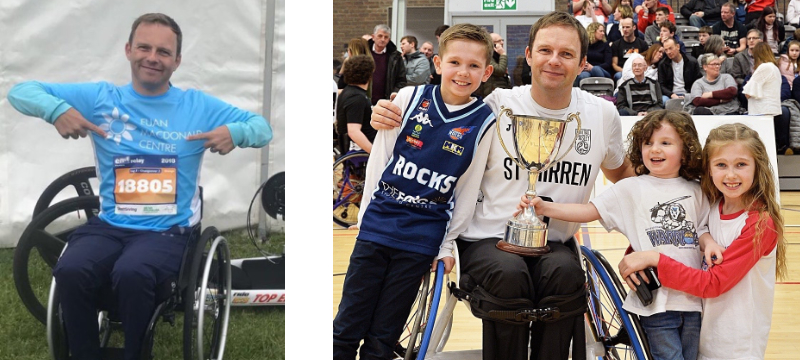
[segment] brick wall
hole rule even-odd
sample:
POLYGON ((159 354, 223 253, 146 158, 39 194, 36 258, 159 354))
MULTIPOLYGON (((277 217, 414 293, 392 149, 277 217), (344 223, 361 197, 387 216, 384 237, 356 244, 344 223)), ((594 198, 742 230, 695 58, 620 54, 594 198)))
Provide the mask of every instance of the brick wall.
MULTIPOLYGON (((341 59, 344 44, 353 38, 359 37, 365 34, 371 34, 375 25, 384 23, 391 25, 391 21, 388 10, 392 5, 392 0, 333 0, 333 58, 337 58, 341 59)), ((406 7, 433 7, 444 8, 444 0, 406 0, 406 7)))

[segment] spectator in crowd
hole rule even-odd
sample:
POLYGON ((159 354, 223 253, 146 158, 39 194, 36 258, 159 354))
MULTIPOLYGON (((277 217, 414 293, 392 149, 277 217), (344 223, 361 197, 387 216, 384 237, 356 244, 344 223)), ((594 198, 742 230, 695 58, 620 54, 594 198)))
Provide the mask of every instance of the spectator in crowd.
POLYGON ((746 24, 746 19, 747 9, 746 11, 748 0, 736 0, 735 2, 732 0, 732 2, 736 4, 733 8, 735 9, 735 20, 742 24, 746 24))
MULTIPOLYGON (((608 16, 606 24, 609 28, 613 24, 618 24, 620 19, 621 19, 618 12, 618 8, 622 5, 627 5, 625 6, 631 7, 631 14, 632 12, 632 5, 631 0, 616 0, 612 8, 612 14, 608 16)), ((634 23, 636 23, 636 19, 634 17, 634 23)))
POLYGON ((757 20, 762 14, 765 8, 770 7, 776 7, 777 4, 775 0, 751 0, 747 2, 746 10, 747 12, 745 18, 744 24, 749 27, 751 26, 750 24, 757 20))
POLYGON ((746 34, 747 46, 746 51, 742 51, 734 56, 732 65, 729 73, 732 75, 739 85, 743 84, 745 78, 753 73, 755 62, 753 52, 753 48, 759 43, 763 41, 763 35, 758 29, 752 29, 746 34))
POLYGON ((591 16, 591 14, 587 14, 585 8, 585 3, 588 2, 592 3, 592 7, 589 11, 593 11, 598 21, 606 23, 608 16, 612 13, 612 9, 607 0, 572 0, 572 5, 573 13, 576 17, 582 15, 587 16, 591 16))
MULTIPOLYGON (((639 54, 632 54, 629 60, 638 57, 643 57, 648 65, 645 69, 644 76, 657 81, 658 79, 658 70, 657 68, 659 63, 663 58, 664 53, 662 45, 659 43, 655 43, 645 52, 643 56, 639 54)), ((617 82, 617 91, 619 90, 619 86, 626 80, 633 78, 632 68, 627 61, 623 69, 622 76, 617 82)))
POLYGON ((700 62, 705 73, 705 76, 695 81, 688 99, 695 108, 692 114, 699 115, 715 115, 738 114, 739 104, 737 99, 738 87, 736 82, 730 74, 720 73, 720 70, 723 59, 716 55, 710 53, 703 56, 700 62))
POLYGON ((578 75, 573 86, 579 86, 580 81, 585 78, 592 77, 602 77, 611 78, 610 72, 612 60, 611 50, 610 46, 606 43, 604 25, 599 23, 591 23, 587 29, 589 37, 589 45, 587 55, 587 60, 582 72, 578 75))
POLYGON ((698 37, 699 42, 699 46, 692 47, 691 54, 694 57, 699 60, 699 56, 705 52, 705 47, 707 40, 712 33, 712 30, 710 26, 704 26, 699 28, 698 37))
POLYGON ((670 99, 684 98, 686 94, 690 91, 694 82, 702 76, 698 63, 695 59, 682 53, 674 39, 668 39, 663 42, 664 50, 667 57, 658 65, 658 81, 660 85, 664 100, 664 105, 670 99))
MULTIPOLYGON (((345 59, 339 72, 339 76, 337 83, 339 90, 344 89, 347 85, 342 75, 347 65, 348 59, 354 56, 359 55, 371 55, 370 49, 367 40, 360 38, 353 38, 348 42, 347 47, 345 54, 345 59)), ((367 92, 368 94, 372 94, 372 80, 369 81, 367 92)))
MULTIPOLYGON (((637 13, 644 8, 644 4, 645 0, 634 0, 632 5, 631 5, 634 11, 634 13, 637 13)), ((668 4, 667 0, 659 0, 660 5, 661 4, 666 5, 668 4)))
POLYGON ((770 47, 776 56, 779 52, 780 41, 781 42, 785 40, 785 30, 784 26, 780 21, 776 19, 775 9, 772 7, 765 7, 761 13, 761 16, 757 19, 754 27, 762 32, 763 36, 762 40, 766 42, 770 47))
POLYGON ((800 27, 800 0, 790 0, 787 8, 785 20, 786 20, 786 24, 791 25, 797 28, 800 27))
POLYGON ((685 54, 686 52, 685 44, 681 41, 676 33, 676 26, 672 23, 668 21, 663 21, 665 22, 660 23, 659 29, 660 29, 658 40, 663 45, 664 40, 669 39, 673 39, 678 45, 681 52, 685 54))
POLYGON ((690 0, 680 7, 680 12, 683 17, 689 19, 690 25, 700 28, 704 26, 711 26, 720 21, 720 12, 722 4, 726 2, 726 0, 690 0))
POLYGON ((493 42, 493 53, 490 63, 493 67, 493 72, 489 79, 481 84, 475 94, 485 97, 497 88, 510 89, 511 85, 507 71, 508 61, 506 52, 504 48, 504 40, 499 34, 491 33, 490 35, 493 42))
POLYGON ((361 54, 349 57, 348 64, 342 76, 346 84, 339 97, 336 109, 336 114, 339 150, 342 155, 355 148, 351 145, 351 141, 361 149, 367 152, 371 152, 372 144, 377 132, 370 124, 371 108, 371 101, 368 95, 367 91, 375 66, 374 61, 370 55, 361 54))
POLYGON ((778 154, 784 154, 789 148, 789 118, 788 109, 784 115, 781 106, 781 84, 783 79, 777 66, 775 58, 769 46, 763 42, 758 42, 752 51, 755 62, 755 70, 750 78, 743 87, 742 92, 748 100, 748 115, 773 115, 775 138, 778 154))
POLYGON ((654 43, 659 42, 658 38, 660 34, 661 28, 661 24, 666 21, 668 17, 669 11, 666 7, 660 7, 656 9, 655 16, 655 20, 651 25, 646 28, 644 32, 645 36, 645 40, 648 46, 650 46, 654 43))
MULTIPOLYGON (((619 21, 614 24, 608 26, 610 27, 607 32, 607 43, 610 44, 622 38, 622 35, 619 22, 623 19, 633 19, 634 14, 631 7, 624 4, 617 7, 614 17, 619 21)), ((639 31, 634 25, 634 31, 635 35, 639 38, 644 39, 644 33, 639 31)))
MULTIPOLYGON (((432 77, 430 81, 430 84, 438 85, 441 84, 441 75, 437 73, 436 74, 435 67, 431 66, 432 77)), ((449 25, 441 25, 435 29, 434 35, 435 35, 437 43, 438 43, 440 37, 443 32, 449 28, 449 25)))
POLYGON ((730 68, 731 62, 726 62, 727 57, 724 52, 725 45, 723 40, 721 36, 717 35, 710 35, 706 41, 706 43, 703 47, 703 53, 697 59, 699 64, 702 64, 701 58, 707 54, 711 54, 715 55, 721 59, 722 65, 721 70, 720 68, 721 73, 730 73, 730 68))
POLYGON ((430 73, 428 83, 432 80, 435 73, 435 67, 433 63, 433 45, 430 41, 425 41, 420 47, 420 52, 424 54, 428 60, 429 67, 430 69, 430 73))
POLYGON ((393 99, 398 90, 406 86, 406 70, 402 55, 397 49, 396 45, 390 40, 391 34, 391 30, 385 23, 375 26, 372 38, 368 42, 373 57, 375 61, 375 72, 372 79, 373 84, 371 98, 373 106, 379 99, 393 99))
POLYGON ((735 6, 731 3, 723 3, 721 10, 721 21, 712 26, 712 33, 718 35, 722 36, 726 44, 725 54, 730 57, 745 50, 746 46, 745 38, 747 31, 746 27, 735 19, 735 6))
POLYGON ((800 28, 797 28, 793 33, 789 34, 786 35, 786 38, 784 42, 780 51, 780 54, 786 54, 788 51, 788 47, 791 41, 794 40, 800 41, 800 28))
POLYGON ((789 42, 787 53, 780 55, 779 62, 779 69, 782 75, 786 78, 790 85, 790 88, 793 89, 793 81, 798 75, 798 69, 800 69, 800 42, 793 40, 789 42))
POLYGON ((662 94, 658 82, 645 76, 645 71, 648 65, 643 57, 639 56, 630 59, 633 77, 623 82, 619 87, 616 97, 615 103, 619 113, 622 116, 630 116, 634 115, 643 116, 652 111, 663 109, 662 102, 662 94))
POLYGON ((589 0, 585 0, 583 3, 583 7, 580 15, 575 15, 575 17, 584 27, 588 27, 589 24, 596 22, 604 23, 605 19, 601 16, 597 15, 594 10, 595 5, 593 1, 589 0))
POLYGON ((333 59, 333 80, 334 82, 338 82, 340 75, 339 73, 341 69, 342 65, 342 61, 338 59, 333 59))
POLYGON ((655 0, 644 0, 642 9, 637 12, 638 16, 638 23, 637 25, 640 32, 645 32, 646 28, 656 21, 656 11, 658 7, 666 7, 668 10, 668 15, 667 19, 674 24, 675 22, 673 9, 669 5, 665 4, 660 4, 655 0))
POLYGON ((406 70, 406 86, 415 86, 427 83, 430 76, 430 68, 429 63, 424 54, 417 50, 417 38, 409 35, 402 38, 400 44, 406 70))
POLYGON ((634 35, 635 28, 632 19, 621 19, 620 24, 622 34, 622 38, 611 44, 612 54, 612 67, 615 73, 613 78, 617 80, 621 77, 624 64, 631 54, 641 54, 645 52, 648 47, 645 41, 639 38, 634 35))

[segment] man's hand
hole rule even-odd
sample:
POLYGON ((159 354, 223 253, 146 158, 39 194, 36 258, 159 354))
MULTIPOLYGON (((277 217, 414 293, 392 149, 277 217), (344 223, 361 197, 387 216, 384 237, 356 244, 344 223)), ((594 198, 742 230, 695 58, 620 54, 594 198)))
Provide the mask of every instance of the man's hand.
POLYGON ((504 49, 502 44, 495 44, 494 47, 494 51, 501 55, 505 55, 506 53, 505 49, 504 49))
POLYGON ((431 269, 431 272, 435 272, 439 261, 442 261, 444 264, 444 272, 445 274, 449 274, 453 268, 455 264, 455 260, 454 257, 447 256, 437 260, 433 262, 431 269))
POLYGON ((371 123, 370 121, 371 126, 377 130, 389 130, 398 127, 402 124, 401 109, 390 101, 386 100, 379 100, 377 104, 372 108, 371 123))
POLYGON ((209 132, 188 136, 186 139, 190 141, 197 140, 206 140, 203 147, 209 148, 211 152, 219 152, 220 155, 225 155, 230 152, 235 148, 228 127, 223 125, 209 132))
POLYGON ((86 137, 89 131, 94 132, 105 139, 107 136, 106 132, 84 118, 78 111, 73 108, 71 108, 57 118, 54 124, 59 134, 65 139, 71 138, 76 139, 86 137))

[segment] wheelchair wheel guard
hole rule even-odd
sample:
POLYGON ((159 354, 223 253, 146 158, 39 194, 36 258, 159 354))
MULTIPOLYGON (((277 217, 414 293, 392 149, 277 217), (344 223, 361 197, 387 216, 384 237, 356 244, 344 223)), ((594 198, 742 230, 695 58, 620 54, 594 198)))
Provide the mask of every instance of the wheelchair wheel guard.
POLYGON ((333 163, 333 222, 340 226, 347 227, 357 224, 357 218, 363 193, 363 186, 365 179, 366 165, 369 154, 363 151, 359 151, 346 154, 333 163))
POLYGON ((405 360, 418 359, 423 359, 429 347, 432 333, 438 311, 443 282, 444 268, 444 262, 438 262, 437 271, 433 274, 427 274, 422 278, 420 287, 408 318, 404 326, 403 332, 395 347, 395 356, 401 357, 405 360))
MULTIPOLYGON (((33 212, 33 217, 35 217, 50 206, 57 195, 64 190, 71 187, 76 191, 78 197, 87 196, 95 196, 94 190, 89 179, 96 178, 96 170, 94 166, 77 169, 69 172, 59 177, 47 186, 38 199, 33 212)), ((86 213, 86 217, 90 217, 94 215, 86 213)))

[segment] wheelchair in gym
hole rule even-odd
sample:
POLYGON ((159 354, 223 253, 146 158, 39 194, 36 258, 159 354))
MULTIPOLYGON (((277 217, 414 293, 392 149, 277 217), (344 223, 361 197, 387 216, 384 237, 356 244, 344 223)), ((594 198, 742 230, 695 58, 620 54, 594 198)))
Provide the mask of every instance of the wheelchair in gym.
MULTIPOLYGON (((23 303, 35 318, 46 325, 48 346, 53 360, 70 360, 67 338, 62 320, 55 280, 50 274, 66 246, 66 241, 71 233, 85 221, 99 214, 100 204, 90 181, 96 177, 94 166, 72 171, 60 177, 48 186, 37 201, 31 223, 24 230, 14 254, 14 274, 15 285, 23 303), (73 188, 79 196, 52 204, 56 195, 69 188, 73 188), (47 286, 45 278, 52 279, 47 286)), ((156 309, 150 320, 143 344, 140 359, 154 359, 153 346, 157 324, 161 319, 175 326, 176 311, 183 311, 183 351, 185 360, 223 359, 231 302, 231 261, 227 241, 213 226, 204 230, 197 224, 184 251, 178 277, 158 285, 156 292, 156 309)), ((98 324, 103 355, 106 359, 121 359, 123 348, 111 347, 111 333, 122 328, 113 305, 110 286, 102 291, 109 296, 101 296, 98 312, 98 324)))
POLYGON ((362 199, 366 172, 367 161, 369 157, 368 153, 362 150, 349 151, 335 161, 333 167, 333 221, 338 225, 346 228, 352 225, 357 224, 360 205, 362 199))
MULTIPOLYGON (((612 267, 600 252, 580 245, 581 262, 586 274, 587 302, 587 310, 584 314, 586 341, 586 359, 629 359, 648 360, 652 358, 646 336, 641 326, 637 315, 629 313, 622 308, 623 301, 626 295, 625 288, 612 267)), ((439 263, 438 270, 434 273, 423 277, 415 302, 404 329, 404 333, 398 341, 395 350, 395 356, 406 360, 415 359, 481 359, 481 350, 454 351, 444 352, 444 348, 452 330, 453 312, 460 299, 455 295, 460 279, 458 252, 455 251, 456 266, 449 276, 443 276, 443 264, 439 263), (442 288, 445 292, 445 304, 440 304, 442 288)), ((572 346, 585 346, 574 342, 572 346)), ((470 303, 464 302, 468 308, 470 303)))

